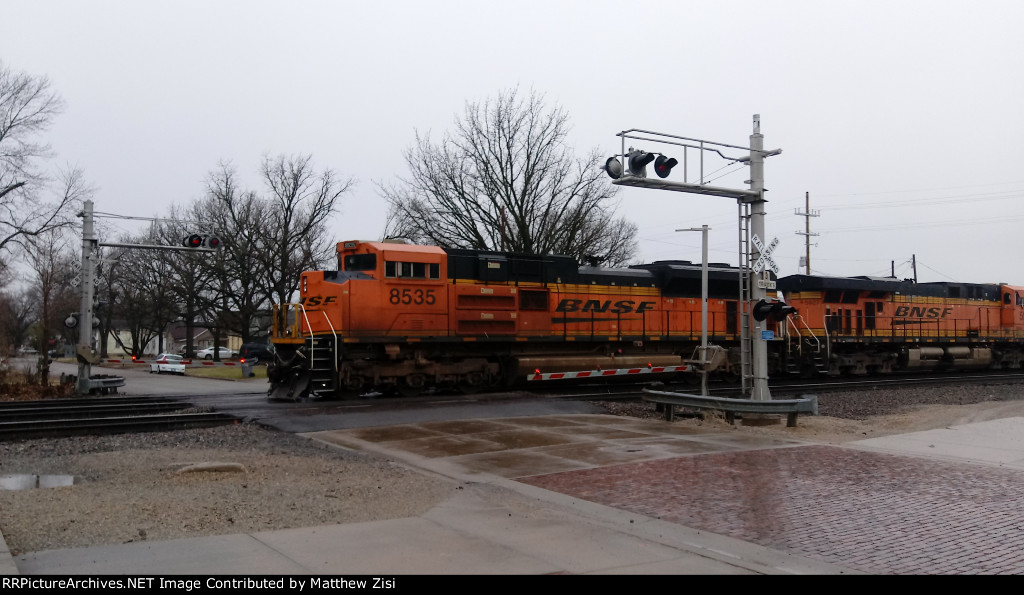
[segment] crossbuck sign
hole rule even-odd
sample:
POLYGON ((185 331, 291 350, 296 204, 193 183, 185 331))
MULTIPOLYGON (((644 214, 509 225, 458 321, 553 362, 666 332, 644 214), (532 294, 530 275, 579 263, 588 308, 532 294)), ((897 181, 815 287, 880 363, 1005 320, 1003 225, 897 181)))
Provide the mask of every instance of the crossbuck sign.
POLYGON ((771 254, 777 246, 779 241, 777 237, 772 240, 770 244, 766 247, 756 233, 750 239, 759 252, 760 256, 751 269, 755 273, 761 273, 766 267, 770 269, 778 276, 779 270, 776 264, 771 258, 771 254))

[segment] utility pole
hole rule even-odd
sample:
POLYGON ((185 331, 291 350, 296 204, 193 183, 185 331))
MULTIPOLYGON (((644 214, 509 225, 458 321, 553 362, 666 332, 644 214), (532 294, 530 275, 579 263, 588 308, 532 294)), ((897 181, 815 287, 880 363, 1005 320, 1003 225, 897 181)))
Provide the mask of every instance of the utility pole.
POLYGON ((810 254, 810 237, 819 235, 820 234, 810 232, 810 218, 819 216, 819 210, 812 211, 809 207, 809 192, 805 192, 805 211, 801 213, 798 209, 794 211, 796 215, 805 217, 805 232, 796 231, 796 235, 805 235, 806 253, 804 262, 806 275, 811 275, 810 254))

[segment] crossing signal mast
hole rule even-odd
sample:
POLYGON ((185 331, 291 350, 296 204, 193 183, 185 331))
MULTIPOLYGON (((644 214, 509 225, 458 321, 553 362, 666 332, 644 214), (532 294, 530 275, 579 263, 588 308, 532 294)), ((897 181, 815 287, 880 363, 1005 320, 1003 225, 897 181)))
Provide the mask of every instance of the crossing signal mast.
POLYGON ((763 244, 765 210, 764 159, 781 153, 782 149, 764 150, 759 115, 754 114, 749 146, 738 146, 638 129, 626 130, 617 134, 621 139, 622 148, 620 153, 607 159, 603 168, 616 185, 735 198, 740 208, 740 253, 741 271, 740 296, 742 328, 741 335, 741 391, 747 392, 747 381, 752 379, 751 399, 766 400, 771 398, 767 383, 767 340, 771 335, 765 321, 770 316, 781 316, 780 320, 796 311, 787 305, 762 307, 766 300, 766 289, 775 286, 764 269, 764 263, 772 264, 769 251, 763 244), (704 159, 716 157, 733 163, 748 165, 750 170, 749 189, 737 189, 708 185, 704 170, 704 159), (627 140, 670 146, 682 151, 682 181, 668 179, 680 163, 676 158, 657 152, 625 147, 627 140), (688 156, 695 151, 699 159, 699 170, 695 179, 690 181, 688 156), (653 160, 656 179, 647 177, 646 168, 653 160), (742 151, 738 156, 729 156, 736 151, 742 151), (763 271, 764 278, 754 278, 763 271))
POLYGON ((181 246, 154 245, 99 242, 94 230, 94 219, 93 202, 87 199, 83 204, 83 210, 79 215, 83 221, 81 275, 80 279, 82 292, 79 312, 69 317, 64 324, 69 328, 79 327, 79 339, 76 351, 79 367, 76 389, 77 394, 86 395, 102 384, 109 384, 109 379, 92 381, 91 372, 91 364, 99 362, 99 356, 92 347, 92 336, 98 321, 94 317, 96 267, 99 260, 98 248, 103 247, 115 247, 137 249, 206 252, 214 252, 222 246, 222 240, 216 235, 191 234, 183 238, 181 246))

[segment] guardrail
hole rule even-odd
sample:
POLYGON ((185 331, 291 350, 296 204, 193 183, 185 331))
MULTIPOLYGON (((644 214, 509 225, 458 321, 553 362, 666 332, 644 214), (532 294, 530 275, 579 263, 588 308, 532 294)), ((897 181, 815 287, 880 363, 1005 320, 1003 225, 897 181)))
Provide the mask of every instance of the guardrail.
MULTIPOLYGON (((125 378, 121 376, 100 374, 90 376, 87 384, 88 388, 88 394, 117 394, 117 388, 125 386, 125 378)), ((61 373, 60 380, 60 384, 77 384, 78 375, 69 375, 61 373)))
POLYGON ((787 414, 787 427, 796 427, 799 413, 818 415, 817 395, 806 395, 798 399, 776 400, 759 400, 704 396, 651 390, 644 388, 642 400, 665 405, 665 421, 673 421, 676 407, 696 409, 707 409, 724 412, 729 424, 734 424, 736 413, 779 414, 787 414))

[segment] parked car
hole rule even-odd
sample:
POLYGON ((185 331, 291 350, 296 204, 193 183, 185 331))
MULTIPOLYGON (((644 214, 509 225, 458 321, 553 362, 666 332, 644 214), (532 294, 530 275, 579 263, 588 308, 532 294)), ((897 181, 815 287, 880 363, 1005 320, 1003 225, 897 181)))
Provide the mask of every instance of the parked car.
POLYGON ((156 373, 160 374, 167 373, 185 375, 185 367, 182 356, 175 354, 167 353, 163 353, 158 355, 155 361, 150 364, 150 373, 156 373))
POLYGON ((271 345, 263 343, 244 343, 239 350, 239 356, 248 363, 257 363, 262 362, 266 363, 272 361, 274 357, 274 351, 271 345))
MULTIPOLYGON (((200 350, 196 353, 196 357, 200 359, 210 360, 214 359, 216 348, 210 348, 200 350)), ((220 359, 229 359, 237 357, 238 353, 232 350, 222 347, 221 346, 218 353, 220 359)))

